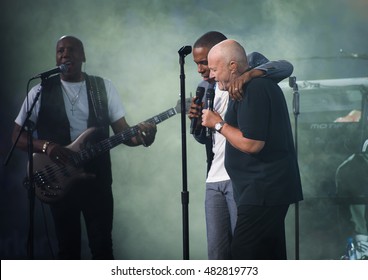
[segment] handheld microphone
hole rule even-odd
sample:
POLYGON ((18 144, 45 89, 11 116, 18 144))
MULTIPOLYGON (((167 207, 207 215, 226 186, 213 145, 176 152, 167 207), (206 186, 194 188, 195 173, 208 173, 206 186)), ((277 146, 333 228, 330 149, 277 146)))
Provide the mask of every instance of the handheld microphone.
POLYGON ((213 111, 214 106, 214 102, 215 90, 214 88, 208 88, 207 91, 206 96, 206 100, 207 108, 212 111, 213 111))
MULTIPOLYGON (((196 92, 196 99, 195 104, 200 105, 201 105, 203 97, 205 92, 205 88, 200 86, 198 86, 196 92)), ((197 129, 197 126, 198 118, 194 118, 191 120, 190 133, 193 134, 194 134, 197 129)))
POLYGON ((47 78, 52 75, 60 73, 64 73, 68 71, 68 67, 67 64, 61 64, 55 68, 41 73, 33 77, 32 79, 40 78, 43 79, 47 78))
MULTIPOLYGON (((214 103, 215 91, 214 87, 209 87, 207 90, 206 96, 206 100, 207 108, 208 109, 212 111, 213 111, 214 107, 214 103)), ((210 136, 212 132, 210 128, 207 128, 207 136, 210 136)))

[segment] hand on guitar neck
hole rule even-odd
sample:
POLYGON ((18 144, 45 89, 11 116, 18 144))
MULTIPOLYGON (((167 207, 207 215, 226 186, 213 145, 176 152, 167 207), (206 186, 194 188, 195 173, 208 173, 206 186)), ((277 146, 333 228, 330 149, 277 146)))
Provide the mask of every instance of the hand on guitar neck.
POLYGON ((148 147, 154 142, 156 133, 157 131, 157 127, 155 123, 149 122, 143 122, 139 124, 138 125, 139 128, 138 133, 138 138, 142 145, 146 147, 148 147))

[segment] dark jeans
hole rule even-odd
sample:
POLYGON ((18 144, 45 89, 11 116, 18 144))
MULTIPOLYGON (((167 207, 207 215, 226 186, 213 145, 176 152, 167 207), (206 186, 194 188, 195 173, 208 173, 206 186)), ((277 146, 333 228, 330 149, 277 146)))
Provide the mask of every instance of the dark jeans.
POLYGON ((111 237, 113 217, 113 199, 111 186, 93 185, 88 185, 84 184, 73 187, 64 199, 59 202, 50 205, 54 221, 59 249, 58 257, 61 259, 81 259, 81 215, 82 213, 86 225, 86 229, 88 237, 89 245, 93 259, 114 259, 112 248, 112 237, 111 237))
POLYGON ((279 260, 287 259, 285 233, 285 219, 289 205, 275 206, 260 206, 242 205, 238 207, 238 217, 231 248, 232 250, 232 259, 251 260, 279 260))

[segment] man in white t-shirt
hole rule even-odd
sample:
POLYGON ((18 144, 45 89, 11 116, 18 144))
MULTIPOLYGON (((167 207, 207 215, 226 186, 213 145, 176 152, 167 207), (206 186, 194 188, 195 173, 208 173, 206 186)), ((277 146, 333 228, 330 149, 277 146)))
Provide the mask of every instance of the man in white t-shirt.
POLYGON ((125 119, 125 112, 116 89, 110 81, 96 76, 91 76, 82 72, 82 66, 86 59, 83 44, 78 38, 71 36, 63 36, 58 41, 56 47, 56 64, 60 69, 62 74, 51 77, 41 76, 42 82, 30 91, 16 119, 13 134, 13 142, 21 134, 16 146, 23 150, 28 150, 27 131, 21 131, 22 126, 26 119, 28 109, 40 92, 39 98, 30 115, 30 123, 35 124, 36 137, 32 138, 33 151, 41 162, 35 163, 34 174, 36 193, 48 202, 52 201, 50 206, 54 221, 58 244, 58 259, 81 259, 81 214, 83 214, 89 241, 89 245, 93 259, 114 259, 113 252, 112 239, 113 205, 111 164, 108 143, 104 143, 91 149, 83 149, 90 144, 95 144, 98 140, 108 139, 110 126, 115 134, 131 130, 128 138, 122 139, 123 143, 130 146, 144 145, 148 146, 152 144, 155 138, 156 130, 156 124, 142 123, 135 128, 130 128, 125 119), (92 180, 80 180, 81 166, 85 172, 90 173, 92 180), (95 131, 94 127, 102 128, 95 131), (104 149, 108 151, 99 154, 104 149), (45 166, 41 169, 43 160, 45 166))

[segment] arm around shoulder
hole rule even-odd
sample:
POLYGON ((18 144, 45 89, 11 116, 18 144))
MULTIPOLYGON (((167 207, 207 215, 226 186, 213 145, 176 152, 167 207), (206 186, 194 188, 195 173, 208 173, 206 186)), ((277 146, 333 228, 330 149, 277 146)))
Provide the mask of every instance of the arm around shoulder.
POLYGON ((293 70, 293 65, 289 62, 285 60, 280 60, 276 61, 270 61, 266 63, 255 68, 256 69, 262 70, 265 72, 264 76, 272 79, 278 82, 288 77, 292 74, 293 70))

